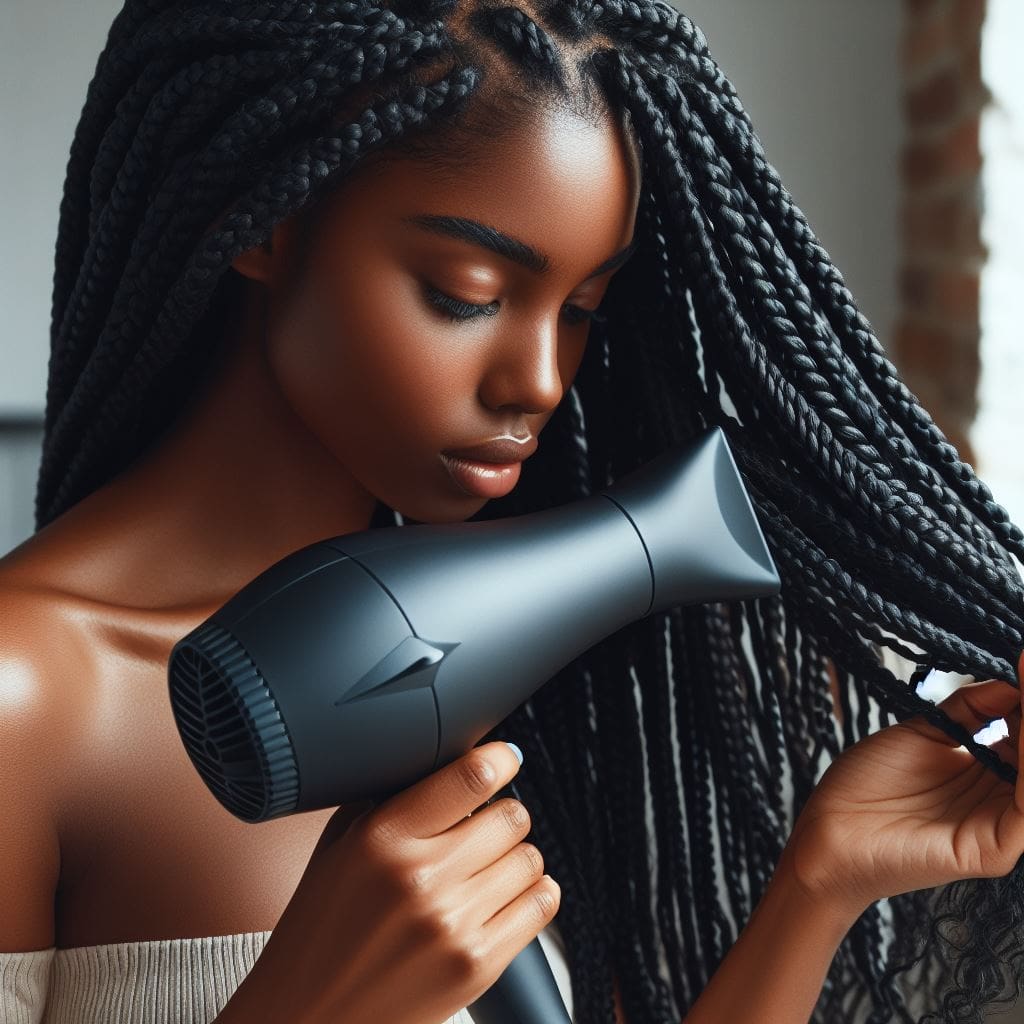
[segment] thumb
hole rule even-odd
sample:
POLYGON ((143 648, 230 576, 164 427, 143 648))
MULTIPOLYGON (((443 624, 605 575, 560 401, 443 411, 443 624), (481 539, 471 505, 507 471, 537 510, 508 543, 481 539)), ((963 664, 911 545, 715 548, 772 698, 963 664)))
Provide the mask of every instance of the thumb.
MULTIPOLYGON (((1017 741, 1017 762, 1018 776, 1015 788, 1015 802, 1018 812, 1024 815, 1024 774, 1021 770, 1021 766, 1024 766, 1024 728, 1021 727, 1021 723, 1017 721, 1016 726, 1018 730, 1017 741)), ((1018 660, 1017 677, 1021 701, 1024 701, 1024 651, 1018 660)), ((1012 727, 1009 735, 1012 742, 1012 727)))
MULTIPOLYGON (((1020 700, 1024 709, 1024 651, 1018 659, 1017 674, 1017 681, 1020 700)), ((1018 738, 1018 763, 1024 766, 1024 728, 1021 728, 1018 738)))

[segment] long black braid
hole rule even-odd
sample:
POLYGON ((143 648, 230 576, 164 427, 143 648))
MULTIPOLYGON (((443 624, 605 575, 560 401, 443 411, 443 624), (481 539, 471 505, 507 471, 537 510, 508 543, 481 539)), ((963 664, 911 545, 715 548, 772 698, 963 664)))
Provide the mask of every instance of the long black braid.
MULTIPOLYGON (((740 103, 693 23, 661 0, 394 0, 388 2, 129 2, 113 22, 72 144, 57 244, 44 449, 35 508, 40 528, 123 469, 169 427, 214 361, 225 318, 239 297, 230 262, 369 161, 401 153, 443 164, 525 122, 538 100, 624 116, 643 164, 636 255, 611 283, 580 370, 514 493, 481 509, 478 520, 520 514, 586 496, 714 423, 730 436, 785 581, 778 599, 675 609, 624 628, 567 666, 487 738, 513 738, 527 753, 518 784, 548 869, 564 889, 559 924, 566 942, 578 1021, 611 1023, 614 972, 631 1022, 677 1024, 737 938, 770 878, 796 817, 830 759, 874 729, 922 713, 1010 783, 1017 773, 915 691, 928 667, 1017 681, 1014 660, 1024 644, 1024 600, 1011 554, 1024 559, 1024 538, 903 384, 836 271, 766 159, 740 103), (904 680, 882 664, 884 647, 911 659, 918 670, 904 680), (840 707, 834 710, 828 679, 835 671, 840 707)), ((812 1019, 817 1022, 920 1020, 972 1021, 1022 973, 1024 874, 1019 864, 1007 877, 970 880, 880 901, 862 915, 839 948, 812 1019)), ((374 526, 395 520, 379 505, 374 526)))

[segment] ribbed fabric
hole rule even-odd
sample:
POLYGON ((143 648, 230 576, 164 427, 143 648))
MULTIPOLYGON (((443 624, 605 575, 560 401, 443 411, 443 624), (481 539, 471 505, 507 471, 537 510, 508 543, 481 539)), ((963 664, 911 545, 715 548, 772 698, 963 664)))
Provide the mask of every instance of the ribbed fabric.
MULTIPOLYGON (((0 954, 0 1023, 5 1024, 211 1024, 260 955, 271 931, 207 937, 170 939, 0 954)), ((563 941, 552 924, 540 933, 541 944, 567 1007, 572 1012, 571 989, 563 941)), ((444 1024, 475 1024, 465 1008, 444 1024)))
POLYGON ((21 953, 0 953, 0 1020, 5 1024, 41 1024, 50 971, 55 949, 51 949, 21 953))

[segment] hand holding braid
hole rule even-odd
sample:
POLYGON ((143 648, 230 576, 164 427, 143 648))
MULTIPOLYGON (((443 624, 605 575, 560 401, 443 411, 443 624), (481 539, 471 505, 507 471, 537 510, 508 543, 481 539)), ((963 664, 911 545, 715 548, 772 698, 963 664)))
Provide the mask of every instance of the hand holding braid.
MULTIPOLYGON (((996 778, 954 739, 919 715, 862 739, 833 762, 815 788, 796 823, 791 840, 793 870, 804 887, 815 898, 854 908, 857 914, 877 900, 918 889, 933 888, 955 880, 1006 876, 1024 855, 1024 774, 1018 773, 1016 783, 996 778)), ((1021 732, 1022 692, 1004 681, 993 680, 964 684, 938 705, 971 736, 996 719, 1005 719, 1009 735, 992 745, 992 750, 1016 769, 1024 752, 1021 732)), ((1024 653, 1018 667, 1024 673, 1024 653)))

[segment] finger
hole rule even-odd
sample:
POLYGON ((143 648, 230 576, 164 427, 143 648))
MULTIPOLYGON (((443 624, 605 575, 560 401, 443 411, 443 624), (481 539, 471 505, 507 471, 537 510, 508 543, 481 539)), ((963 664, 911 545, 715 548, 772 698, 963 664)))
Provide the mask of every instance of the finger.
POLYGON ((445 832, 480 807, 519 772, 519 760, 509 745, 503 741, 494 741, 473 749, 388 800, 393 824, 413 838, 431 838, 445 832))
POLYGON ((485 924, 497 913, 538 882, 544 874, 544 859, 539 849, 531 843, 520 843, 507 852, 503 857, 488 865, 464 882, 462 903, 476 926, 485 924))
POLYGON ((532 822, 528 810, 517 798, 500 798, 473 816, 450 829, 446 837, 450 842, 449 852, 445 860, 445 870, 460 881, 473 877, 506 855, 524 840, 531 830, 532 822))
POLYGON ((1019 766, 1020 760, 1018 746, 1017 742, 1005 737, 990 745, 990 749, 1003 761, 1010 765, 1016 770, 1019 766))
MULTIPOLYGON (((1011 723, 1011 730, 1014 723, 1017 729, 1016 746, 1018 755, 1017 766, 1024 760, 1024 732, 1020 727, 1020 718, 1011 723)), ((1015 802, 1019 811, 1024 812, 1024 779, 1019 773, 1015 793, 1015 802)), ((1019 657, 1017 675, 1021 701, 1024 702, 1024 685, 1020 685, 1024 677, 1024 651, 1019 657)), ((1018 702, 1018 711, 1022 709, 1022 704, 1018 702)))
POLYGON ((1007 728, 1008 734, 1007 738, 1015 747, 1019 746, 1020 733, 1021 727, 1021 711, 1020 707, 1016 707, 1004 717, 1007 728))
POLYGON ((561 901, 561 886, 546 873, 537 882, 491 918, 483 927, 485 949, 492 949, 497 959, 507 963, 524 947, 523 936, 531 940, 556 917, 561 901))
MULTIPOLYGON (((1020 708, 1021 695, 1013 685, 999 680, 987 680, 963 684, 936 706, 973 735, 993 721, 1003 717, 1020 708)), ((921 716, 915 716, 903 723, 927 738, 954 747, 961 745, 959 740, 953 738, 921 716)))

